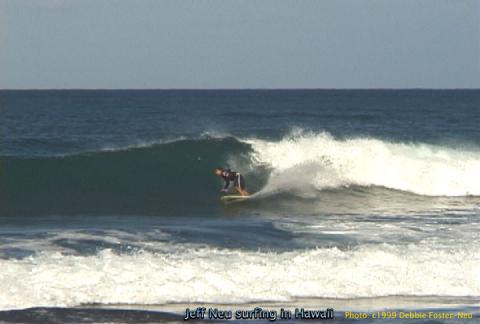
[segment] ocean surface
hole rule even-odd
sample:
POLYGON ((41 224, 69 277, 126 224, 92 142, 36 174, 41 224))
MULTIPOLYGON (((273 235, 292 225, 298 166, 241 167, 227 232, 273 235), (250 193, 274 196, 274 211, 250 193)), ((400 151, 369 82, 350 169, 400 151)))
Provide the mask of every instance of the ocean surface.
POLYGON ((223 305, 234 309, 251 305, 277 309, 307 305, 312 309, 335 308, 336 321, 346 321, 343 311, 412 310, 467 311, 478 319, 480 307, 480 91, 379 90, 109 91, 77 91, 0 91, 0 321, 38 323, 183 321, 186 306, 223 305), (231 168, 244 174, 251 199, 227 204, 219 200, 222 183, 211 171, 218 166, 231 168))

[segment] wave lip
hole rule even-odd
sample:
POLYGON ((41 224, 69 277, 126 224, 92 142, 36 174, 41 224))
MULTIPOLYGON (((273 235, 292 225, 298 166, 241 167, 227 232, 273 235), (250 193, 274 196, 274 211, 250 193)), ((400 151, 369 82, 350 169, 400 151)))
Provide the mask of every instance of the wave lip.
POLYGON ((366 138, 336 139, 327 133, 308 133, 297 131, 278 142, 253 139, 248 140, 254 150, 253 157, 258 164, 266 165, 272 168, 270 180, 263 192, 270 192, 294 190, 319 189, 354 185, 363 186, 377 186, 429 196, 476 196, 480 195, 480 157, 480 150, 474 151, 426 144, 404 143, 394 143, 378 139, 366 138))

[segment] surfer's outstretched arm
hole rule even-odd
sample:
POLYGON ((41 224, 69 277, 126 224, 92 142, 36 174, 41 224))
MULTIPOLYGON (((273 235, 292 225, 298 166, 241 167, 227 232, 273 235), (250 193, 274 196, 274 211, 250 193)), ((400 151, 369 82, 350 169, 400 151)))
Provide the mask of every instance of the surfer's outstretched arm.
POLYGON ((225 183, 225 184, 221 191, 223 192, 227 192, 230 184, 230 181, 228 179, 224 179, 225 183))

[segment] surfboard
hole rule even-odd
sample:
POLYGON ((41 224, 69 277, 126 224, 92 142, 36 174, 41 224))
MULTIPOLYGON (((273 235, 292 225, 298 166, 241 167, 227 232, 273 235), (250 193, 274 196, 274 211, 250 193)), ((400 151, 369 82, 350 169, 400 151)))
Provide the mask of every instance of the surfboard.
POLYGON ((229 201, 238 200, 249 199, 251 196, 232 195, 226 195, 219 198, 223 201, 229 201))

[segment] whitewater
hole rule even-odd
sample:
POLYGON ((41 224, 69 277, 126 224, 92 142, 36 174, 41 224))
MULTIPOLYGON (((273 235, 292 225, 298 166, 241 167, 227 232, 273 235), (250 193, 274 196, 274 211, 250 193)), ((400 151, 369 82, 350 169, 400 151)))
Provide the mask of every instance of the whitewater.
POLYGON ((330 133, 315 133, 298 130, 277 142, 254 139, 248 140, 254 151, 252 158, 258 163, 267 165, 272 168, 271 180, 260 193, 294 189, 301 190, 311 188, 320 189, 355 185, 360 186, 377 186, 429 196, 476 196, 480 194, 480 148, 450 147, 420 143, 398 143, 372 138, 335 139, 330 133))
POLYGON ((151 91, 0 91, 0 185, 0 322, 143 322, 176 319, 183 311, 206 305, 233 309, 334 308, 338 320, 344 311, 403 310, 446 310, 480 313, 480 134, 478 130, 480 91, 253 91, 151 91), (219 198, 223 182, 212 174, 214 167, 230 167, 244 175, 252 199, 225 204, 219 198))
POLYGON ((350 250, 341 250, 336 247, 278 253, 266 253, 206 248, 188 250, 180 248, 168 253, 137 252, 126 254, 117 254, 107 248, 92 256, 76 256, 59 253, 42 253, 36 256, 16 261, 0 261, 2 268, 0 302, 1 310, 45 306, 74 306, 99 303, 104 304, 128 304, 141 305, 177 303, 243 303, 269 301, 290 302, 300 298, 349 298, 395 296, 480 296, 480 256, 478 244, 466 250, 459 248, 443 252, 427 246, 394 246, 388 245, 363 246, 350 250))

